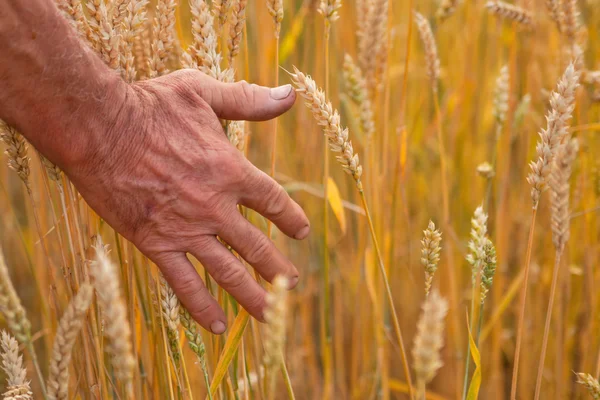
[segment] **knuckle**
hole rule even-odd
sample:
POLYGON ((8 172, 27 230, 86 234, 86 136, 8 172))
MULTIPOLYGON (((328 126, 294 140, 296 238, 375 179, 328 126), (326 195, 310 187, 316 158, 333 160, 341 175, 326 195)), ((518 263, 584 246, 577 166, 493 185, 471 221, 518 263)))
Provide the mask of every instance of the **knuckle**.
POLYGON ((271 251, 272 243, 266 237, 261 235, 256 241, 253 246, 249 249, 246 261, 253 265, 256 264, 268 264, 271 259, 271 251))
POLYGON ((196 295, 201 291, 197 282, 193 277, 187 275, 183 275, 182 277, 175 278, 173 288, 175 290, 182 296, 186 297, 190 297, 196 295))
POLYGON ((202 299, 199 301, 195 301, 191 307, 186 308, 193 317, 201 319, 202 317, 212 313, 215 308, 215 304, 209 299, 202 299))
POLYGON ((289 198, 285 190, 278 185, 276 185, 273 190, 272 194, 269 199, 271 204, 269 212, 270 216, 275 219, 282 218, 286 212, 288 208, 289 201, 288 200, 289 198))
POLYGON ((237 260, 233 259, 224 262, 217 271, 213 275, 215 279, 222 287, 230 289, 235 289, 243 284, 245 272, 238 264, 237 260))
POLYGON ((260 313, 263 311, 266 306, 266 300, 264 291, 260 291, 250 297, 249 298, 249 299, 245 301, 245 302, 244 306, 250 310, 255 310, 260 313))

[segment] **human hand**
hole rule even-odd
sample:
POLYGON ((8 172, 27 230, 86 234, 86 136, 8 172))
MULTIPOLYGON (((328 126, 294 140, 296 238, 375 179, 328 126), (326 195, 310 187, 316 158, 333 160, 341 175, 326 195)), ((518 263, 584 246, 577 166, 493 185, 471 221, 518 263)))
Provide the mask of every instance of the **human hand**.
POLYGON ((112 226, 158 266, 180 300, 194 318, 205 328, 217 334, 225 332, 226 317, 217 302, 210 294, 186 254, 190 254, 200 261, 216 282, 227 291, 255 318, 262 320, 266 292, 251 276, 239 260, 217 239, 217 235, 234 249, 269 282, 277 275, 287 276, 294 287, 298 278, 298 270, 260 230, 242 217, 237 208, 238 204, 254 209, 270 220, 288 236, 303 240, 309 233, 309 221, 299 205, 293 201, 279 184, 254 166, 227 140, 218 118, 230 120, 269 120, 287 111, 295 102, 295 93, 289 85, 272 89, 241 82, 230 84, 219 82, 195 70, 181 70, 160 78, 139 82, 128 87, 122 100, 109 105, 113 109, 106 115, 117 115, 99 124, 81 144, 70 146, 81 151, 60 164, 90 206, 112 226))

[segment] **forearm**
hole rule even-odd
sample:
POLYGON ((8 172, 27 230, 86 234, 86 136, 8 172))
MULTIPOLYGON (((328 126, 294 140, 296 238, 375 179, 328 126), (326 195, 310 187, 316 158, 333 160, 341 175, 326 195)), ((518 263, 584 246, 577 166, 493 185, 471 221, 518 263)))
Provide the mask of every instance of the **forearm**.
POLYGON ((60 13, 53 0, 0 0, 0 52, 2 59, 0 63, 0 119, 14 126, 41 152, 52 161, 64 168, 67 164, 74 167, 104 140, 102 133, 115 118, 127 94, 127 86, 117 73, 109 69, 98 56, 81 41, 74 30, 60 13))

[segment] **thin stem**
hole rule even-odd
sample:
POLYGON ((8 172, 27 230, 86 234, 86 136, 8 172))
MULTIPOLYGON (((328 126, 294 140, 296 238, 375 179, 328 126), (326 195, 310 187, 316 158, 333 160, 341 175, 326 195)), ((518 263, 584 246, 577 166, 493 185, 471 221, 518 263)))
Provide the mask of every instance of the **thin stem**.
MULTIPOLYGON (((330 313, 330 271, 329 248, 329 236, 328 232, 329 220, 328 190, 329 188, 329 153, 327 138, 324 141, 324 163, 323 184, 324 188, 323 215, 323 222, 324 226, 323 231, 323 283, 324 289, 321 303, 322 307, 321 314, 322 323, 320 332, 323 349, 322 359, 324 374, 324 399, 328 399, 330 395, 330 391, 332 387, 332 375, 331 362, 332 356, 330 323, 329 319, 330 313)), ((329 93, 329 42, 331 27, 329 22, 325 19, 325 93, 329 93)))
POLYGON ((44 399, 48 399, 45 383, 44 377, 42 373, 36 353, 32 342, 30 339, 27 344, 27 348, 33 363, 37 375, 44 399))
POLYGON ((359 180, 357 184, 367 219, 371 235, 378 259, 378 264, 385 288, 387 298, 390 308, 395 331, 398 339, 404 371, 409 389, 409 396, 412 400, 414 394, 410 371, 402 335, 394 303, 392 294, 380 249, 376 236, 373 222, 371 217, 362 185, 359 180))
POLYGON ((550 294, 545 324, 542 346, 538 368, 537 380, 536 381, 535 395, 534 399, 538 400, 540 394, 545 357, 546 353, 553 308, 554 301, 558 278, 558 274, 560 266, 560 262, 562 253, 559 249, 556 252, 550 294))
POLYGON ((291 400, 295 400, 295 396, 293 390, 292 384, 289 375, 286 364, 285 363, 283 355, 282 354, 281 361, 281 371, 283 376, 287 394, 289 399, 291 400))
POLYGON ((517 336, 516 342, 511 389, 511 400, 516 400, 516 393, 518 377, 519 361, 522 340, 525 311, 530 264, 532 250, 534 227, 535 229, 535 223, 537 212, 537 207, 535 207, 532 212, 531 223, 529 231, 528 245, 526 254, 525 275, 523 285, 521 288, 517 336))
MULTIPOLYGON (((465 350, 466 355, 466 359, 465 363, 466 363, 463 381, 463 389, 462 400, 466 399, 467 389, 469 379, 470 359, 470 348, 469 343, 467 343, 466 352, 465 350)), ((470 310, 469 319, 471 326, 472 330, 472 325, 475 314, 475 297, 476 292, 475 288, 476 282, 472 280, 472 288, 471 303, 470 310)))

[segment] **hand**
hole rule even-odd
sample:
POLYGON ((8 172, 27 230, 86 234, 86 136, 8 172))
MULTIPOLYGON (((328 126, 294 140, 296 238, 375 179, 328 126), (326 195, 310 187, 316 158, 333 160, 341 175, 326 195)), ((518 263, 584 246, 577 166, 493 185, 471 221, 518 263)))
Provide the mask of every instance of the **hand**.
POLYGON ((234 249, 268 281, 280 274, 289 277, 292 288, 298 280, 298 270, 259 229, 242 217, 237 208, 238 204, 254 209, 270 220, 289 237, 304 239, 309 231, 308 219, 298 204, 293 201, 279 184, 255 167, 228 142, 218 118, 230 120, 269 120, 287 111, 295 102, 295 94, 290 85, 272 89, 241 82, 231 84, 221 83, 195 70, 182 70, 163 77, 128 86, 122 104, 111 104, 117 117, 106 122, 103 129, 92 129, 80 157, 62 163, 63 168, 91 207, 112 226, 158 266, 184 306, 203 327, 217 334, 225 332, 225 315, 186 256, 190 254, 200 261, 216 282, 226 290, 255 318, 262 319, 266 293, 236 257, 217 239, 217 235, 234 249))

